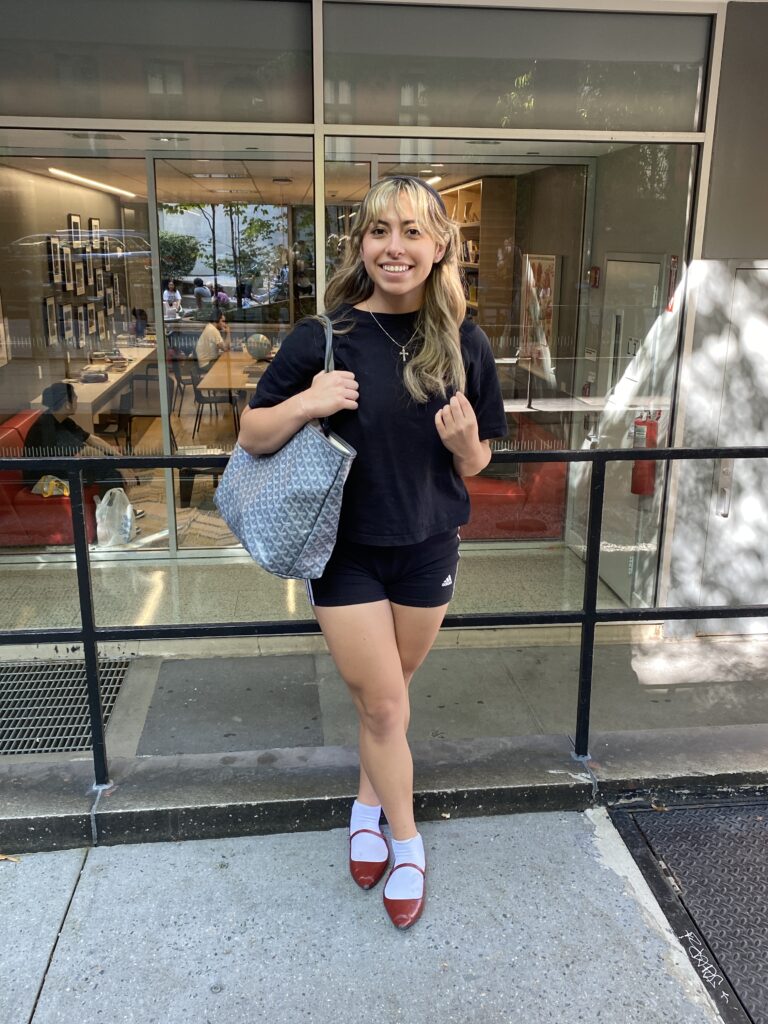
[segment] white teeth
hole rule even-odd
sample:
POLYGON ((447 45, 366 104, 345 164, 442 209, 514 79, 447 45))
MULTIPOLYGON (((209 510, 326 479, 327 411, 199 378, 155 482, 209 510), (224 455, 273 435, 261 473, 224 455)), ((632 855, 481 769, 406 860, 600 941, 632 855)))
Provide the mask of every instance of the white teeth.
POLYGON ((410 267, 403 265, 383 265, 383 269, 388 272, 395 272, 399 273, 407 271, 410 267))

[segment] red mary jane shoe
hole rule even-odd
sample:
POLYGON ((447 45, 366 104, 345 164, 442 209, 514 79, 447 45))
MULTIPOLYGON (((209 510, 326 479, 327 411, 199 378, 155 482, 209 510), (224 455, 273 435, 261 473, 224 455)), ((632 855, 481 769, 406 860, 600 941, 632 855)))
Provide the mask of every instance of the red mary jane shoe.
POLYGON ((355 831, 349 838, 350 842, 350 872, 356 884, 365 890, 373 888, 383 876, 389 864, 389 848, 387 844, 387 858, 381 861, 363 861, 353 860, 351 854, 351 844, 354 837, 362 833, 368 833, 383 839, 386 845, 386 840, 382 833, 366 828, 355 831))
POLYGON ((414 868, 420 872, 424 878, 424 884, 421 898, 415 899, 396 899, 388 898, 384 893, 383 900, 385 908, 393 924, 400 929, 406 929, 412 926, 420 917, 424 908, 426 897, 426 884, 425 871, 419 865, 411 863, 400 863, 395 866, 390 873, 388 882, 394 872, 404 867, 414 868))

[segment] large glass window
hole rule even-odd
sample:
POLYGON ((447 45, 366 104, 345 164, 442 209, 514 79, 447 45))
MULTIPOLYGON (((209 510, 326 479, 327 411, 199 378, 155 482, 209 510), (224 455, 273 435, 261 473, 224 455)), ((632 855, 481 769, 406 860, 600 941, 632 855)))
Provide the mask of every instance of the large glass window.
MULTIPOLYGON (((150 134, 125 135, 119 143, 73 140, 67 132, 6 133, 0 163, 0 182, 5 200, 0 209, 0 446, 7 454, 228 453, 236 440, 240 414, 275 349, 298 318, 316 309, 312 145, 309 138, 199 136, 166 142, 166 156, 150 134), (150 173, 154 177, 157 204, 149 207, 150 173), (102 149, 95 156, 81 156, 84 147, 102 149)), ((196 582, 201 566, 180 575, 152 560, 180 548, 192 552, 235 545, 212 500, 219 475, 202 470, 95 473, 85 463, 87 528, 94 556, 93 589, 99 623, 182 621, 210 618, 211 575, 203 592, 196 582), (141 514, 131 538, 117 539, 99 531, 97 502, 119 487, 141 514)), ((0 480, 0 546, 8 557, 6 597, 0 610, 6 628, 78 622, 77 592, 72 582, 70 497, 48 491, 61 485, 15 470, 0 480), (41 576, 41 557, 52 570, 41 576)), ((297 603, 291 584, 262 575, 262 588, 253 588, 253 564, 243 555, 242 566, 222 568, 225 596, 217 602, 219 618, 296 617, 297 603), (240 591, 231 582, 241 570, 249 574, 240 591)))
POLYGON ((474 8, 330 3, 325 5, 325 109, 327 122, 421 126, 461 126, 490 128, 694 130, 698 126, 708 48, 710 19, 694 16, 511 10, 474 8))
MULTIPOLYGON (((468 313, 488 335, 495 358, 507 414, 508 438, 492 441, 494 449, 530 452, 571 447, 622 447, 641 443, 666 445, 678 348, 680 305, 677 285, 686 249, 693 146, 541 143, 329 138, 326 169, 327 226, 326 267, 331 275, 360 201, 372 178, 405 173, 419 175, 436 187, 459 225, 462 249, 460 262, 468 313)), ((462 578, 478 582, 457 594, 456 611, 477 611, 480 590, 484 610, 580 607, 583 593, 583 551, 588 503, 588 465, 497 461, 466 482, 472 501, 472 517, 462 531, 465 554, 462 578)), ((608 469, 599 601, 604 607, 652 603, 657 578, 659 525, 665 473, 648 463, 645 477, 621 463, 608 469)))
POLYGON ((5 21, 0 46, 0 112, 15 115, 213 121, 308 122, 312 116, 311 4, 297 0, 218 0, 214 5, 198 0, 134 0, 127 18, 124 5, 114 0, 77 0, 67 5, 49 5, 42 16, 37 5, 17 5, 5 21))

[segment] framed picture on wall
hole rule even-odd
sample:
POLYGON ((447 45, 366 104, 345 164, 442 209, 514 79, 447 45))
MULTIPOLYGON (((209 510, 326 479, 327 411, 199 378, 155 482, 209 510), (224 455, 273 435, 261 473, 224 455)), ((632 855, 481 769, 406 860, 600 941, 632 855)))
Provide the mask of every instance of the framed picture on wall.
POLYGON ((100 343, 107 340, 107 330, 104 312, 101 308, 97 313, 98 335, 100 343))
POLYGON ((58 333, 58 323, 56 301, 55 296, 48 296, 44 301, 44 307, 46 330, 46 343, 49 345, 58 343, 59 338, 58 333))
POLYGON ((61 306, 62 335, 64 342, 72 341, 74 336, 73 327, 73 308, 71 304, 65 304, 61 306))
POLYGON ((8 363, 11 357, 10 338, 4 315, 2 304, 2 299, 0 296, 0 366, 4 366, 8 363))
POLYGON ((113 284, 114 302, 115 306, 119 308, 122 304, 121 300, 120 285, 119 278, 116 274, 113 279, 113 284))
POLYGON ((532 357, 537 360, 545 358, 545 350, 552 347, 555 340, 557 298, 559 286, 558 256, 525 254, 523 258, 522 307, 523 330, 520 357, 528 359, 532 357))
POLYGON ((92 335, 96 333, 97 328, 96 307, 94 303, 87 303, 86 309, 87 311, 87 331, 88 335, 92 335))
POLYGON ((56 284, 62 283, 62 267, 60 242, 58 236, 49 236, 48 241, 49 271, 49 275, 51 283, 56 284))
POLYGON ((103 270, 98 269, 95 273, 95 291, 97 296, 103 297, 105 289, 103 270))
POLYGON ((90 244, 86 244, 84 247, 85 267, 86 273, 86 281, 88 286, 92 286, 94 283, 94 270, 93 251, 90 244))
POLYGON ((78 244, 82 241, 81 232, 81 221, 79 215, 70 213, 72 214, 68 214, 68 226, 71 242, 74 244, 78 244))
POLYGON ((109 240, 105 237, 102 244, 102 248, 104 260, 104 269, 110 272, 111 268, 110 251, 109 240))
POLYGON ((97 218, 89 218, 89 230, 92 244, 94 249, 99 249, 101 244, 100 225, 100 220, 97 218))
POLYGON ((61 251, 63 270, 63 275, 64 289, 67 291, 72 291, 74 286, 73 274, 72 251, 69 246, 62 246, 61 251))
POLYGON ((77 346, 82 349, 85 345, 88 332, 88 324, 87 309, 86 305, 81 304, 76 308, 77 320, 77 346))
POLYGON ((74 269, 75 293, 76 295, 80 296, 85 294, 86 287, 85 280, 85 268, 82 261, 83 257, 78 256, 78 260, 75 264, 74 269))
POLYGON ((115 305, 113 288, 110 287, 105 289, 105 307, 107 316, 114 316, 115 305))

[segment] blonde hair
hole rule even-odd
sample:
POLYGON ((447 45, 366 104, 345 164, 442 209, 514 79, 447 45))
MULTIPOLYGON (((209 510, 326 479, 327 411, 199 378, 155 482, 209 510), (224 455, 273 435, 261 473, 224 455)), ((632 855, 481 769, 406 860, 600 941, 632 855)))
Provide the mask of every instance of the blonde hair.
MULTIPOLYGON (((410 201, 418 224, 435 242, 445 247, 444 255, 433 267, 425 283, 424 299, 416 320, 416 331, 422 342, 413 358, 405 365, 403 378, 406 389, 417 402, 424 403, 437 394, 445 397, 448 386, 457 391, 465 389, 466 375, 460 344, 460 327, 466 315, 466 302, 458 265, 460 244, 458 226, 447 214, 441 200, 431 187, 418 179, 403 176, 382 179, 369 190, 362 203, 346 246, 341 264, 329 282, 325 294, 325 309, 332 311, 342 304, 357 305, 372 296, 373 284, 366 271, 361 256, 361 243, 370 226, 382 219, 391 203, 400 215, 403 196, 410 201)), ((342 334, 353 328, 342 319, 338 323, 342 334)))

